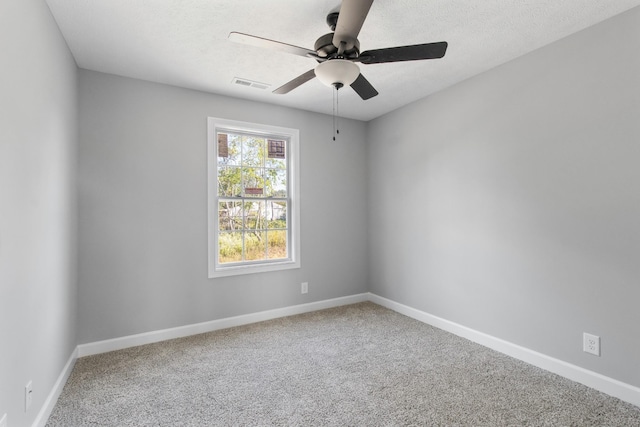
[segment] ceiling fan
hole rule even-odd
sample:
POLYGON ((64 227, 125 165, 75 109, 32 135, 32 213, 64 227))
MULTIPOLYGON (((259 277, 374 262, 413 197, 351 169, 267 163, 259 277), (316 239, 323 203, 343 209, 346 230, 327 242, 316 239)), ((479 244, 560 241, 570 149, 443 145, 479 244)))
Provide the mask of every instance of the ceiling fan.
POLYGON ((229 39, 233 41, 281 51, 314 59, 319 63, 316 67, 291 80, 272 92, 276 94, 285 94, 316 77, 325 85, 339 89, 349 84, 362 99, 366 100, 378 95, 377 91, 361 73, 356 63, 370 64, 442 58, 445 54, 448 44, 444 42, 429 43, 371 50, 360 52, 360 44, 357 38, 374 0, 343 0, 340 8, 329 13, 326 20, 333 32, 324 35, 317 39, 313 50, 238 32, 230 32, 229 39))

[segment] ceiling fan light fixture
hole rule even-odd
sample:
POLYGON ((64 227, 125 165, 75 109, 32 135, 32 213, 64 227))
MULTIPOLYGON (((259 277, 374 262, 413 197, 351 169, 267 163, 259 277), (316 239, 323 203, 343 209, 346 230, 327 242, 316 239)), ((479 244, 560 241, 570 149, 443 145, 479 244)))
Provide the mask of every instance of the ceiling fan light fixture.
POLYGON ((349 86, 356 80, 360 73, 359 67, 357 65, 350 61, 342 59, 332 59, 318 64, 315 70, 315 75, 321 82, 327 86, 332 87, 337 84, 344 86, 349 86))

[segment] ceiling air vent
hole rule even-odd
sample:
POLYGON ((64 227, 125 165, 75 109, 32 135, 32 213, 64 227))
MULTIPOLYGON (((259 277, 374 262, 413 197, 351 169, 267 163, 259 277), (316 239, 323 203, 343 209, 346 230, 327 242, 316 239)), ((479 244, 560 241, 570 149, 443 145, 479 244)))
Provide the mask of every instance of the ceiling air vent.
POLYGON ((269 88, 271 85, 264 83, 257 82, 242 78, 235 77, 232 81, 233 84, 236 84, 241 86, 250 87, 263 90, 269 88))

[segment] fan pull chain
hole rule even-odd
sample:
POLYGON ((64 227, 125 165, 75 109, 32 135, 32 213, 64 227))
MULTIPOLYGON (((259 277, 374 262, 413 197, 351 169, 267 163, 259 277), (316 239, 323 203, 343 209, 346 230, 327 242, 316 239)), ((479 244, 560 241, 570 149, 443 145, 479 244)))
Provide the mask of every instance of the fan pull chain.
POLYGON ((333 133, 333 141, 336 141, 336 136, 337 132, 336 131, 336 103, 337 87, 334 92, 333 90, 332 93, 333 96, 332 101, 332 109, 333 133))
POLYGON ((339 121, 340 117, 339 112, 339 91, 338 93, 339 87, 336 86, 336 134, 339 135, 339 121))
POLYGON ((333 141, 336 141, 337 135, 339 135, 339 96, 338 91, 343 85, 339 83, 334 84, 335 90, 333 94, 333 104, 332 102, 333 110, 333 130, 334 132, 333 141))

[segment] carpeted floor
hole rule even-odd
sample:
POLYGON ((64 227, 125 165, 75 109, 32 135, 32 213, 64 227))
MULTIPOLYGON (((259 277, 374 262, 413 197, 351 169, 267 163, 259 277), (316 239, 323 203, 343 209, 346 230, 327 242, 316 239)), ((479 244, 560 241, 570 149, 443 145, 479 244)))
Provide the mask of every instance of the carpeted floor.
POLYGON ((371 303, 361 303, 88 357, 79 359, 46 426, 388 426, 640 426, 640 408, 634 406, 371 303))

